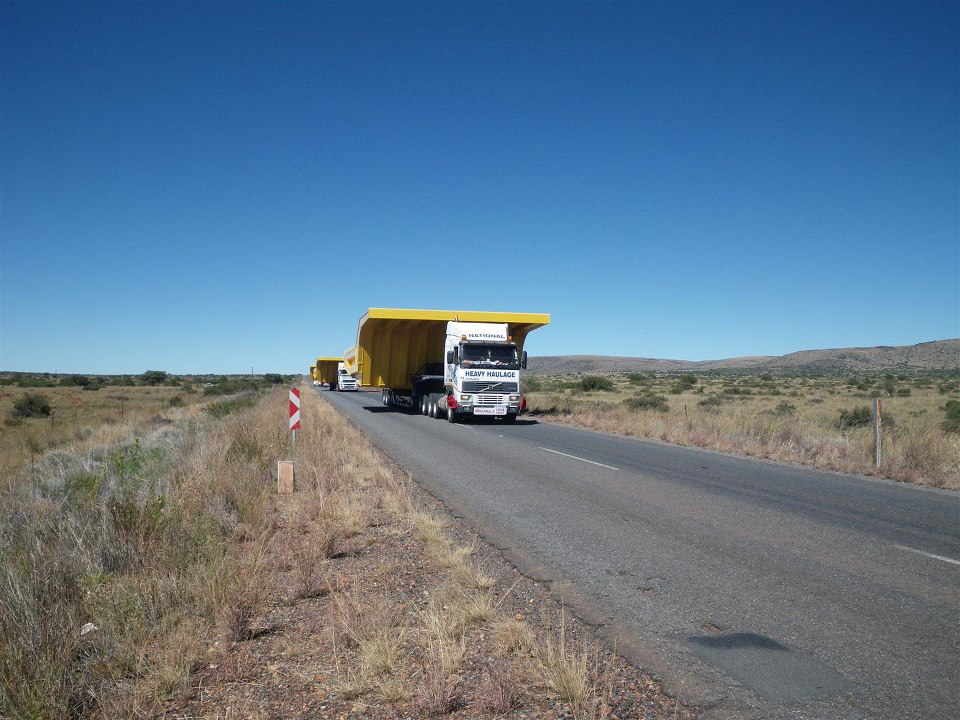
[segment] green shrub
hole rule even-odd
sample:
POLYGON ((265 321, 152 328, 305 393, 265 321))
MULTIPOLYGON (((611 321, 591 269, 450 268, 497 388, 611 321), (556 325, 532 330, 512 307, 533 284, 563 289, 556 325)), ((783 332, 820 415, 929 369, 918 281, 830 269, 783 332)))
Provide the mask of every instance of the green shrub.
POLYGON ((39 393, 26 393, 15 400, 12 415, 19 418, 36 417, 49 417, 53 411, 49 400, 46 395, 39 393))
POLYGON ((699 406, 707 410, 717 410, 723 403, 725 399, 718 395, 711 395, 698 402, 698 406, 699 406))
POLYGON ((665 413, 669 411, 669 405, 665 397, 648 393, 647 393, 624 399, 623 404, 631 410, 652 410, 665 413))
POLYGON ((23 388, 55 387, 56 383, 52 380, 48 378, 36 377, 29 377, 21 379, 17 382, 17 386, 23 388))
POLYGON ((944 431, 949 432, 960 433, 960 401, 956 400, 948 400, 943 407, 946 417, 941 426, 944 431))
POLYGON ((533 392, 542 390, 542 383, 541 379, 537 377, 525 376, 523 380, 523 389, 526 391, 533 392))
POLYGON ((267 383, 276 385, 283 384, 284 380, 283 376, 279 374, 273 373, 268 373, 263 375, 263 380, 267 383))
POLYGON ((640 372, 630 372, 626 374, 626 378, 631 384, 638 385, 649 385, 649 378, 640 372))
POLYGON ((88 376, 76 374, 71 374, 60 379, 59 385, 64 386, 86 386, 91 384, 91 380, 88 376))
POLYGON ((795 413, 797 409, 796 406, 786 401, 781 401, 772 411, 775 415, 784 416, 791 415, 795 413))
POLYGON ((203 409, 214 418, 219 419, 237 410, 253 406, 255 401, 255 397, 251 395, 225 400, 209 404, 203 409))
POLYGON ((872 412, 870 407, 866 406, 859 406, 849 410, 845 409, 841 410, 838 418, 834 423, 835 427, 842 429, 867 426, 872 425, 872 412))
POLYGON ((183 397, 180 395, 173 395, 169 400, 169 407, 179 407, 183 405, 183 397))
POLYGON ((165 383, 169 376, 167 372, 156 370, 147 370, 141 377, 141 383, 144 385, 149 385, 153 386, 157 385, 161 385, 165 383))
POLYGON ((606 391, 613 390, 614 386, 613 382, 608 378, 597 376, 584 376, 580 381, 579 386, 581 390, 590 392, 591 391, 606 391))
POLYGON ((904 397, 911 396, 912 392, 910 388, 899 388, 896 392, 896 396, 904 397))

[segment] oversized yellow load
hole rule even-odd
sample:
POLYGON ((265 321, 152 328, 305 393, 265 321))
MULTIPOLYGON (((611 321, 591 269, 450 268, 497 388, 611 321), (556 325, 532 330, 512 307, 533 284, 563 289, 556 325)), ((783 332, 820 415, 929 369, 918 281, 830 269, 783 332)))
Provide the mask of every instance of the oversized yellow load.
POLYGON ((314 385, 326 384, 332 387, 335 385, 338 377, 338 364, 343 362, 343 357, 318 357, 316 360, 314 379, 314 385))
POLYGON ((359 380, 363 387, 381 387, 384 404, 409 406, 436 417, 444 412, 452 423, 465 414, 499 416, 510 422, 519 414, 521 406, 520 372, 526 365, 525 340, 530 331, 550 323, 550 314, 371 308, 359 319, 356 344, 344 352, 344 361, 347 372, 359 380))

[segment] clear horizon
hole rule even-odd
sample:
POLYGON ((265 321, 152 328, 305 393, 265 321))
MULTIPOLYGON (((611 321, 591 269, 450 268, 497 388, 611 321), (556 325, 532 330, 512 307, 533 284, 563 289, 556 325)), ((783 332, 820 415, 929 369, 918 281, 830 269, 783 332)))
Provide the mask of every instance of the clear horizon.
POLYGON ((23 2, 0 3, 0 370, 102 374, 191 373, 303 372, 315 356, 338 355, 354 343, 357 320, 370 306, 551 313, 552 321, 526 340, 530 355, 599 355, 700 361, 836 348, 910 345, 960 336, 960 5, 953 2, 507 3, 23 2))

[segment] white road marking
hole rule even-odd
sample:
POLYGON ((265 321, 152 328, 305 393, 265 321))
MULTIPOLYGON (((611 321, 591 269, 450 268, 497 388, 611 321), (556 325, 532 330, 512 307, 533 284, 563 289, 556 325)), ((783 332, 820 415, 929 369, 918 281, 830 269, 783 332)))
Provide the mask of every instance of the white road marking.
POLYGON ((565 453, 540 446, 537 446, 541 449, 546 451, 573 459, 584 462, 599 466, 613 470, 619 470, 618 468, 594 461, 572 455, 565 453))
POLYGON ((894 547, 930 558, 939 560, 960 566, 960 561, 950 558, 930 553, 916 549, 901 545, 894 545, 894 547))

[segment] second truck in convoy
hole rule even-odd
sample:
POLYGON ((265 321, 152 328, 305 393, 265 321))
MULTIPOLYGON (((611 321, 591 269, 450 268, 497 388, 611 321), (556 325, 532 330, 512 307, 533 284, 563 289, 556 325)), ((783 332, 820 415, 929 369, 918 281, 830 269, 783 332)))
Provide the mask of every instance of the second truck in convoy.
POLYGON ((315 365, 310 365, 310 373, 315 386, 326 385, 330 390, 347 391, 355 391, 359 389, 359 385, 355 379, 347 373, 342 357, 317 357, 315 365))
POLYGON ((371 308, 361 318, 358 325, 357 344, 344 353, 345 370, 365 387, 380 387, 383 405, 408 407, 432 417, 444 417, 450 422, 456 422, 466 416, 497 417, 508 423, 515 421, 523 408, 521 373, 528 363, 523 344, 528 333, 549 323, 549 314, 414 310, 371 308))

